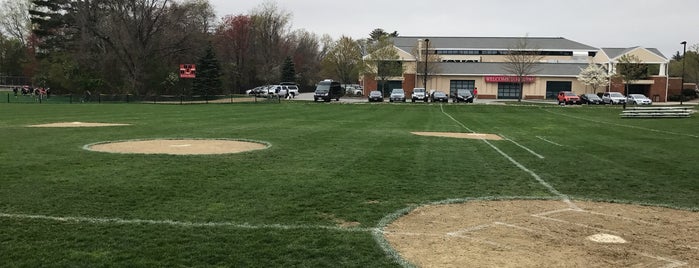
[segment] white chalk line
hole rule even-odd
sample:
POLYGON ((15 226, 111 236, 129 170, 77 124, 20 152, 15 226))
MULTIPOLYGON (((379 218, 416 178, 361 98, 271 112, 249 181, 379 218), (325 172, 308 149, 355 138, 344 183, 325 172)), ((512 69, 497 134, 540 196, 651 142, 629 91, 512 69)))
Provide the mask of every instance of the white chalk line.
MULTIPOLYGON (((580 208, 572 202, 568 196, 561 193, 544 180, 537 174, 518 162, 494 145, 485 139, 480 139, 487 144, 516 166, 522 170, 529 174, 542 185, 547 188, 549 192, 561 198, 570 208, 579 210, 580 208)), ((474 133, 476 133, 471 130, 462 123, 444 111, 442 103, 440 104, 441 112, 460 125, 465 128, 465 129, 474 133)))
POLYGON ((445 112, 443 108, 443 104, 440 103, 440 106, 441 112, 447 116, 455 122, 461 126, 468 131, 472 133, 476 133, 474 131, 469 128, 459 121, 454 118, 449 114, 445 112))
POLYGON ((545 157, 524 146, 509 138, 501 134, 497 134, 500 136, 504 139, 511 142, 516 145, 532 154, 540 159, 545 159, 545 157))
MULTIPOLYGON (((467 233, 476 232, 499 225, 504 226, 537 234, 550 236, 555 238, 556 236, 544 230, 537 230, 503 222, 496 221, 490 224, 486 224, 478 225, 452 232, 446 233, 446 236, 453 237, 466 238, 474 241, 505 248, 512 250, 518 250, 528 252, 513 245, 505 245, 496 241, 493 241, 477 238, 467 235, 467 233)), ((543 219, 592 229, 603 232, 620 234, 619 232, 578 223, 574 223, 560 219, 547 217, 543 215, 550 215, 568 211, 588 213, 595 215, 609 216, 653 225, 659 225, 644 221, 630 218, 596 212, 592 211, 578 210, 568 208, 566 209, 554 210, 531 215, 531 216, 543 219)), ((689 264, 679 260, 658 256, 647 254, 649 253, 634 251, 641 255, 650 258, 668 263, 668 264, 662 267, 671 268, 681 267, 689 264)), ((698 249, 687 245, 686 247, 693 249, 698 249)))
POLYGON ((544 141, 549 143, 560 147, 564 147, 564 146, 560 144, 549 140, 543 137, 539 136, 534 136, 537 138, 544 141))
POLYGON ((695 138, 699 138, 699 136, 696 135, 680 133, 661 130, 652 129, 643 127, 628 125, 614 123, 602 121, 588 119, 588 118, 579 117, 565 114, 556 113, 548 110, 549 109, 539 108, 549 113, 551 113, 557 115, 564 116, 576 119, 583 120, 596 123, 600 123, 617 126, 642 130, 659 133, 661 133, 680 136, 686 136, 695 138))
POLYGON ((256 225, 245 223, 223 222, 196 222, 169 220, 124 219, 120 218, 75 217, 67 216, 60 216, 18 214, 0 213, 0 218, 7 218, 33 220, 40 220, 62 222, 74 222, 79 223, 102 224, 129 225, 165 225, 183 227, 228 227, 240 229, 266 229, 289 230, 301 230, 305 229, 314 230, 326 230, 346 232, 373 232, 376 228, 358 228, 354 227, 346 228, 334 226, 314 225, 294 225, 272 224, 262 224, 256 225))
POLYGON ((669 263, 661 268, 673 268, 680 267, 688 265, 688 263, 673 259, 661 257, 659 256, 655 256, 641 252, 637 252, 643 256, 661 261, 667 262, 669 263))
POLYGON ((568 196, 561 193, 548 183, 542 179, 539 175, 532 171, 527 168, 523 165, 518 162, 501 150, 486 140, 482 140, 487 144, 516 166, 527 173, 531 176, 538 182, 546 188, 547 188, 549 192, 559 197, 572 209, 580 210, 580 208, 572 202, 568 196))

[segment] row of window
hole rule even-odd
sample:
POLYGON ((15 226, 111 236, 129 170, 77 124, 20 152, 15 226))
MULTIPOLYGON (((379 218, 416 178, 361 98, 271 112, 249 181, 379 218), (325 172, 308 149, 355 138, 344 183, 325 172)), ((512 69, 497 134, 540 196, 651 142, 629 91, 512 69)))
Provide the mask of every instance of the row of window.
MULTIPOLYGON (((435 50, 435 53, 439 55, 506 55, 510 54, 510 50, 435 50)), ((537 51, 536 55, 547 56, 573 56, 573 51, 537 51)))
MULTIPOLYGON (((518 99, 520 95, 519 89, 520 85, 516 83, 502 83, 498 83, 498 99, 518 99)), ((450 94, 453 94, 458 89, 467 89, 473 93, 475 87, 475 80, 450 80, 450 94)))
POLYGON ((457 63, 477 63, 480 61, 478 60, 442 60, 442 62, 457 63))

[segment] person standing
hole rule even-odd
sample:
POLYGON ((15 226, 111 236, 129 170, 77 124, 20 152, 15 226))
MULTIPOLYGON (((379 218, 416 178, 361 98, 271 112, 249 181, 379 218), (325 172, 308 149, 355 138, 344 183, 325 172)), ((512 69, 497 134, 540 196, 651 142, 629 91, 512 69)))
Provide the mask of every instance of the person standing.
POLYGON ((473 93, 474 97, 474 100, 476 100, 478 96, 478 91, 477 87, 474 87, 473 93))

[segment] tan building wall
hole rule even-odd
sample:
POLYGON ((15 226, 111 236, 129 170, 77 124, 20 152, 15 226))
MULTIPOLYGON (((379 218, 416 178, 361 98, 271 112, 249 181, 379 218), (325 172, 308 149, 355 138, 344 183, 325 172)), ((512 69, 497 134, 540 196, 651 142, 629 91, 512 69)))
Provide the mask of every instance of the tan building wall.
MULTIPOLYGON (((478 89, 479 98, 488 99, 496 99, 498 95, 498 83, 486 83, 484 76, 430 76, 428 82, 428 90, 432 90, 432 89, 448 93, 450 90, 451 80, 474 80, 475 85, 478 89)), ((547 81, 560 81, 571 82, 573 92, 577 94, 592 93, 593 89, 587 88, 575 77, 537 77, 533 83, 525 83, 523 87, 523 99, 545 99, 547 86, 547 81)), ((596 91, 602 92, 606 90, 606 88, 600 88, 596 91)))

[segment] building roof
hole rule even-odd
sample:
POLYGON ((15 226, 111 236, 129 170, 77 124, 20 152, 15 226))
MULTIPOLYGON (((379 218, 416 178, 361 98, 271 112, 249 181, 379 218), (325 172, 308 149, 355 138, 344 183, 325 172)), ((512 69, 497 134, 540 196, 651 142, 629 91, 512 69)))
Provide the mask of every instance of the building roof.
MULTIPOLYGON (((504 67, 507 63, 488 63, 484 62, 476 63, 446 63, 436 63, 440 75, 475 75, 479 76, 488 75, 512 75, 506 71, 504 67)), ((538 65, 540 71, 532 75, 537 76, 560 76, 577 77, 582 70, 588 66, 587 62, 582 64, 575 63, 542 63, 538 65)))
POLYGON ((401 36, 393 38, 395 46, 405 51, 410 52, 415 48, 419 39, 429 39, 432 48, 437 49, 482 49, 505 50, 513 48, 522 38, 526 38, 528 44, 532 49, 543 50, 573 50, 596 51, 599 49, 594 47, 560 37, 432 37, 424 36, 420 37, 410 36, 401 36))
MULTIPOLYGON (((639 46, 634 46, 636 47, 624 48, 601 48, 601 49, 609 58, 610 59, 614 59, 630 52, 633 50, 640 48, 639 46)), ((657 48, 643 48, 649 51, 666 60, 669 59, 663 55, 657 48)))

